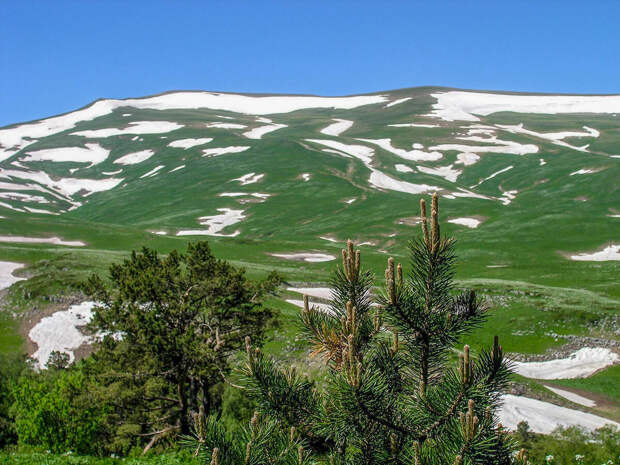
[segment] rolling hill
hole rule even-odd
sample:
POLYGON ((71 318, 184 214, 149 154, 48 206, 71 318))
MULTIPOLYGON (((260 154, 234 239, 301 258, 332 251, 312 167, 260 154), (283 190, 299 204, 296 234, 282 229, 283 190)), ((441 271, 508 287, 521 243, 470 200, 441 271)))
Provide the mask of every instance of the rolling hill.
MULTIPOLYGON (((182 91, 125 100, 102 99, 72 113, 0 128, 0 255, 9 278, 17 263, 26 266, 14 272, 24 279, 11 286, 6 307, 20 318, 23 335, 48 309, 68 302, 57 296, 73 296, 72 285, 91 271, 101 272, 132 249, 147 245, 164 252, 183 247, 188 240, 208 239, 218 255, 246 267, 252 276, 276 268, 290 281, 317 284, 327 280, 346 238, 354 239, 363 252, 363 261, 380 277, 388 255, 406 263, 406 243, 416 232, 419 197, 438 191, 442 205, 443 231, 458 238, 459 281, 482 292, 496 308, 487 329, 481 330, 475 344, 487 343, 490 333, 501 333, 506 348, 514 353, 541 354, 557 349, 562 353, 588 345, 618 347, 620 311, 620 96, 551 95, 469 91, 426 87, 342 97, 282 95, 252 95, 182 91)), ((18 346, 16 322, 5 319, 0 351, 18 346)), ((605 414, 620 418, 619 404, 607 400, 605 414)), ((279 301, 284 314, 293 319, 294 307, 279 301)), ((584 391, 595 392, 591 384, 581 386, 584 391)))

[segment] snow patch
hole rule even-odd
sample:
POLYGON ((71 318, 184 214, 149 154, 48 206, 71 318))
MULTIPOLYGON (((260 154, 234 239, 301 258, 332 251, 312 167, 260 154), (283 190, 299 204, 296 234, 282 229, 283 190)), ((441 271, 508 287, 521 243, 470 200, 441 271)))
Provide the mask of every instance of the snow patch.
POLYGON ((113 136, 128 134, 150 134, 167 133, 184 127, 184 125, 172 122, 164 121, 140 121, 138 122, 132 122, 125 128, 108 128, 93 130, 88 130, 71 133, 71 135, 75 135, 90 138, 105 138, 113 136))
POLYGON ((154 150, 142 150, 144 151, 135 152, 127 154, 117 159, 113 162, 114 164, 129 165, 137 164, 147 160, 154 155, 154 150))
POLYGON ((461 153, 457 154, 457 160, 455 163, 459 164, 463 164, 465 166, 469 166, 474 164, 480 160, 480 156, 474 153, 468 152, 463 152, 465 153, 461 153))
POLYGON ((592 253, 582 253, 575 255, 571 255, 570 258, 571 260, 580 261, 611 261, 620 260, 620 245, 612 244, 600 251, 592 253))
POLYGON ((563 139, 573 137, 577 138, 590 137, 596 138, 600 136, 600 132, 597 130, 586 126, 582 126, 587 132, 581 132, 569 131, 550 133, 542 133, 531 130, 528 130, 523 127, 523 122, 518 125, 496 125, 500 128, 515 134, 524 134, 551 141, 554 144, 570 148, 578 151, 587 152, 587 146, 579 147, 574 146, 563 141, 563 139))
POLYGON ((408 173, 415 172, 412 168, 406 165, 402 164, 397 164, 396 163, 395 168, 398 172, 408 173))
POLYGON ((537 379, 558 379, 581 378, 589 376, 593 374, 597 371, 613 364, 620 359, 616 353, 607 348, 591 348, 585 347, 573 353, 568 358, 551 360, 540 362, 514 362, 515 372, 525 377, 537 379))
POLYGON ((206 127, 210 128, 231 129, 242 129, 247 127, 246 125, 233 123, 219 122, 211 122, 213 123, 208 123, 207 122, 206 127))
POLYGON ((374 144, 385 150, 394 154, 406 160, 415 161, 435 161, 441 159, 443 155, 437 151, 427 152, 418 149, 414 149, 409 151, 393 147, 391 143, 391 139, 387 138, 388 139, 357 139, 361 141, 374 144))
POLYGON ((457 178, 462 172, 462 170, 453 169, 452 163, 451 165, 432 168, 417 165, 417 169, 421 172, 426 174, 443 177, 445 179, 450 182, 456 182, 457 178))
POLYGON ((91 340, 91 337, 83 334, 79 329, 89 323, 93 315, 92 309, 96 304, 93 302, 87 301, 80 304, 70 306, 66 311, 59 311, 48 317, 43 318, 29 331, 29 337, 38 347, 37 351, 31 356, 37 360, 40 368, 44 368, 52 351, 57 351, 68 353, 70 362, 74 361, 74 355, 73 351, 91 340))
POLYGON ((345 131, 351 128, 354 123, 353 121, 341 119, 334 119, 335 123, 331 124, 320 131, 323 135, 324 134, 331 136, 339 136, 345 131))
POLYGON ((63 240, 58 237, 43 238, 29 237, 18 236, 8 235, 0 235, 0 242, 23 243, 45 243, 59 245, 72 246, 77 247, 81 247, 86 245, 83 241, 67 241, 63 240))
POLYGON ((226 154, 235 153, 239 153, 247 150, 251 147, 247 146, 228 146, 230 147, 225 147, 206 149, 203 150, 203 157, 212 157, 221 155, 226 154))
POLYGON ((0 290, 8 288, 13 284, 21 280, 25 280, 26 278, 14 276, 14 272, 19 269, 24 267, 24 265, 20 263, 11 262, 5 261, 0 261, 0 290))
POLYGON ((574 403, 586 406, 591 408, 596 406, 596 402, 588 398, 582 396, 575 393, 551 386, 545 385, 546 388, 558 395, 574 403))
POLYGON ((580 170, 570 173, 570 176, 586 174, 590 174, 598 172, 596 171, 598 170, 590 169, 580 169, 580 170))
POLYGON ((242 176, 238 178, 233 179, 230 181, 239 181, 241 185, 246 185, 255 183, 260 181, 264 176, 264 174, 257 174, 253 172, 242 176))
POLYGON ((403 98, 392 101, 384 106, 384 108, 388 108, 399 104, 412 99, 412 97, 406 97, 404 98, 403 98))
POLYGON ((337 141, 329 140, 306 139, 306 141, 326 146, 336 150, 345 154, 361 160, 364 164, 369 165, 371 162, 374 155, 374 150, 366 146, 359 145, 345 144, 337 141))
POLYGON ((187 139, 181 139, 173 141, 168 144, 169 147, 178 148, 188 149, 197 146, 207 144, 213 140, 213 138, 199 138, 195 139, 189 138, 187 139))
POLYGON ((490 180, 498 175, 508 171, 515 167, 512 165, 509 166, 493 173, 487 177, 479 181, 476 185, 470 187, 472 188, 477 187, 486 181, 490 180))
POLYGON ((369 183, 377 188, 413 194, 419 194, 428 192, 432 192, 440 190, 440 187, 423 184, 413 184, 408 182, 397 180, 388 176, 380 171, 373 168, 369 179, 369 183))
POLYGON ((104 161, 108 158, 110 151, 95 143, 89 143, 82 147, 69 147, 46 149, 27 153, 27 156, 19 159, 24 162, 41 161, 65 162, 90 163, 90 166, 96 165, 104 161))
POLYGON ((481 223, 481 221, 475 218, 472 218, 465 217, 461 218, 456 218, 448 220, 448 223, 451 223, 468 227, 469 228, 477 228, 481 223))
POLYGON ((270 253, 272 256, 285 259, 309 262, 313 263, 318 262, 322 262, 331 261, 336 259, 336 257, 332 255, 320 253, 270 253))
POLYGON ((243 133, 242 135, 250 139, 261 139, 263 135, 277 130, 288 126, 284 124, 270 124, 254 128, 249 131, 243 133))
POLYGON ((503 426, 511 430, 516 430, 519 422, 526 421, 535 433, 549 434, 559 426, 567 427, 578 426, 590 431, 597 429, 608 424, 620 427, 619 423, 592 414, 554 405, 550 403, 524 397, 509 394, 502 397, 503 404, 498 415, 503 426))
POLYGON ((148 177, 152 177, 158 174, 158 173, 161 169, 165 167, 165 165, 159 165, 154 168, 141 176, 140 175, 140 179, 148 177))
POLYGON ((288 287, 287 290, 290 291, 310 296, 328 300, 331 300, 332 292, 331 288, 323 287, 288 287))
MULTIPOLYGON (((330 305, 326 304, 313 302, 309 302, 309 307, 311 308, 313 307, 320 311, 327 313, 332 313, 330 305)), ((301 308, 304 308, 304 304, 303 300, 290 299, 286 299, 286 302, 301 308)))
POLYGON ((400 123, 398 124, 391 124, 387 126, 392 127, 412 127, 429 128, 433 128, 440 127, 440 126, 436 124, 416 123, 400 123))
POLYGON ((184 164, 180 165, 174 168, 167 173, 172 173, 181 169, 185 168, 185 166, 187 165, 184 164))
POLYGON ((564 96, 556 95, 552 96, 534 95, 512 95, 457 91, 449 91, 431 94, 431 96, 437 99, 429 116, 440 118, 446 121, 462 120, 467 121, 480 121, 476 115, 486 116, 494 113, 507 111, 521 113, 552 114, 577 113, 616 113, 620 111, 620 96, 564 96))
POLYGON ((207 216, 198 218, 199 223, 202 225, 207 226, 207 230, 182 230, 176 233, 177 236, 199 235, 206 235, 224 237, 234 237, 240 234, 240 230, 236 230, 234 233, 228 234, 222 234, 221 231, 227 227, 239 222, 245 218, 244 211, 225 208, 218 208, 217 211, 222 213, 218 215, 207 216))

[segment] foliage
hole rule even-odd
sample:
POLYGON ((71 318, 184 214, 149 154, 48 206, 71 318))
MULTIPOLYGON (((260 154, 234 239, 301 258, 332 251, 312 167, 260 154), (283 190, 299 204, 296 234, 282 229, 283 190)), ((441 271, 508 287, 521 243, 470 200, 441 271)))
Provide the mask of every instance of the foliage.
POLYGON ((13 402, 13 386, 17 381, 21 373, 28 367, 24 356, 17 353, 12 353, 0 356, 0 449, 17 441, 17 434, 14 423, 10 414, 10 407, 13 402))
POLYGON ((527 431, 528 425, 523 421, 519 426, 518 438, 522 446, 527 448, 528 458, 531 464, 558 465, 572 464, 583 465, 620 464, 620 431, 612 426, 606 426, 593 432, 587 432, 576 427, 572 427, 567 429, 559 428, 549 435, 538 435, 527 431))
MULTIPOLYGON (((388 261, 385 293, 378 298, 379 306, 374 308, 371 296, 372 275, 360 269, 360 251, 354 251, 351 240, 343 254, 343 264, 333 277, 331 311, 325 312, 309 306, 306 296, 302 320, 313 347, 312 355, 322 357, 327 366, 325 385, 320 388, 290 367, 282 367, 247 342, 246 393, 258 401, 259 410, 279 422, 282 428, 294 428, 307 443, 314 459, 327 460, 334 464, 507 464, 512 462, 512 443, 496 420, 499 397, 507 384, 510 372, 496 337, 493 349, 482 351, 475 360, 467 345, 460 355, 458 369, 452 369, 447 365, 454 346, 462 336, 483 322, 486 310, 472 290, 453 295, 454 241, 440 236, 437 195, 434 195, 429 229, 424 199, 421 204, 422 239, 412 241, 409 246, 412 269, 405 278, 401 266, 388 261)), ((216 441, 206 446, 222 448, 216 441)), ((225 447, 238 448, 236 443, 225 447)))
POLYGON ((178 432, 189 434, 191 413, 203 408, 208 414, 216 410, 212 396, 212 389, 222 381, 231 368, 231 356, 243 346, 244 336, 251 335, 261 342, 273 315, 272 310, 261 305, 263 296, 275 290, 282 280, 273 273, 267 280, 257 283, 247 280, 244 271, 214 257, 206 241, 188 244, 187 252, 183 254, 173 251, 163 259, 153 250, 145 248, 120 264, 110 266, 110 286, 94 274, 84 286, 85 291, 102 304, 95 307, 91 330, 105 334, 94 360, 98 363, 100 382, 120 395, 116 410, 120 423, 134 434, 152 438, 145 451, 158 441, 178 432), (136 413, 130 422, 124 422, 122 416, 129 407, 136 413))
POLYGON ((30 372, 23 375, 13 390, 14 403, 12 409, 15 420, 15 427, 20 444, 41 446, 53 452, 74 451, 78 453, 100 453, 104 448, 105 441, 101 440, 107 435, 106 420, 107 406, 99 402, 85 374, 78 368, 67 370, 49 370, 42 373, 30 372))

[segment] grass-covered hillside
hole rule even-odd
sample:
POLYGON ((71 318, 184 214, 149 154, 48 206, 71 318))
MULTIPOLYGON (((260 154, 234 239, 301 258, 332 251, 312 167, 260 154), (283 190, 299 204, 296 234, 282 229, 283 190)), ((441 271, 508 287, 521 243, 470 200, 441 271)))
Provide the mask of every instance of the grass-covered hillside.
MULTIPOLYGON (((360 246, 364 263, 381 278, 388 256, 407 263, 406 244, 418 231, 418 203, 421 196, 439 192, 443 232, 458 240, 457 283, 477 290, 492 307, 489 323, 475 333, 472 345, 479 348, 499 333, 505 350, 525 359, 557 351, 557 359, 586 347, 617 352, 620 339, 620 96, 561 96, 474 92, 425 87, 345 97, 239 95, 201 92, 176 92, 130 100, 100 100, 73 113, 0 128, 0 260, 4 261, 4 287, 21 277, 4 293, 4 310, 0 315, 0 352, 37 351, 28 334, 40 319, 81 301, 77 285, 91 272, 105 273, 109 265, 144 245, 164 253, 197 239, 208 239, 216 255, 246 268, 252 278, 277 270, 293 286, 321 287, 335 267, 346 238, 360 246)), ((591 378, 545 381, 530 377, 517 379, 530 395, 620 421, 616 367, 608 367, 591 378), (596 400, 595 406, 580 405, 543 387, 550 384, 596 400)), ((300 359, 306 352, 294 339, 298 308, 284 300, 299 300, 301 295, 285 288, 276 302, 282 324, 266 347, 277 356, 300 359)))

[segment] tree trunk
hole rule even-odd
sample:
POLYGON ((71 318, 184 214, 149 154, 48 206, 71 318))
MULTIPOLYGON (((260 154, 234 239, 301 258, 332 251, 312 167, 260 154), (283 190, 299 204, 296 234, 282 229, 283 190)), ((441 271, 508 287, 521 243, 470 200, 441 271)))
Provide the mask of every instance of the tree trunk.
POLYGON ((180 430, 181 434, 189 434, 190 432, 188 414, 188 406, 186 388, 186 380, 184 376, 181 376, 178 382, 178 392, 180 404, 180 430))

